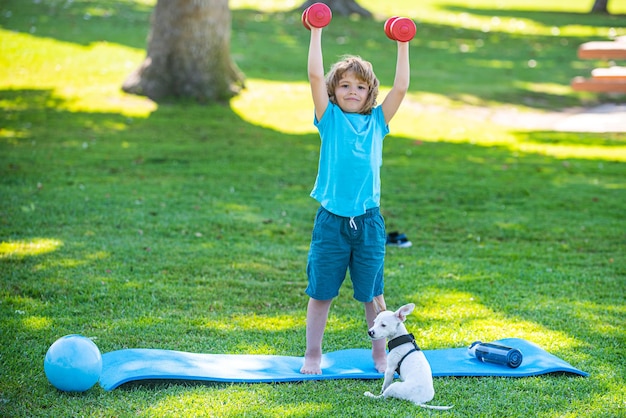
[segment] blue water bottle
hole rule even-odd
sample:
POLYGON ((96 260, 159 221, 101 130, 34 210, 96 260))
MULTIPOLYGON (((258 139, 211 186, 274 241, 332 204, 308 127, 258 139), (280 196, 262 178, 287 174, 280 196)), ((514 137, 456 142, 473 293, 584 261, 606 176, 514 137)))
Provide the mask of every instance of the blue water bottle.
POLYGON ((505 365, 512 368, 516 368, 520 366, 523 360, 523 356, 520 350, 514 348, 492 343, 484 343, 480 341, 473 342, 468 349, 468 353, 483 362, 486 362, 505 365))

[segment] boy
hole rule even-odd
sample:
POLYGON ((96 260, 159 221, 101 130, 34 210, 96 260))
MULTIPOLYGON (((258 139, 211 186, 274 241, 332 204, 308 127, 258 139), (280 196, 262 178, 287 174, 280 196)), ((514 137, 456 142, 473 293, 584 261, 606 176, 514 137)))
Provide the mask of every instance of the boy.
MULTIPOLYGON (((354 298, 364 303, 368 327, 371 327, 378 311, 385 309, 383 294, 383 269, 386 239, 384 221, 380 212, 380 167, 382 163, 382 141, 389 131, 388 124, 397 111, 409 87, 409 42, 398 42, 396 70, 393 86, 381 105, 376 107, 379 84, 370 63, 354 56, 349 56, 333 65, 328 75, 324 76, 321 42, 322 28, 312 28, 308 57, 308 73, 315 110, 314 124, 319 130, 321 139, 320 158, 317 178, 311 196, 320 202, 314 225, 307 266, 308 284, 306 292, 310 298, 307 306, 306 350, 301 374, 321 374, 322 340, 332 300, 337 296, 348 269, 354 286, 354 298)), ((385 340, 372 341, 372 352, 375 368, 383 373, 386 366, 385 340)))

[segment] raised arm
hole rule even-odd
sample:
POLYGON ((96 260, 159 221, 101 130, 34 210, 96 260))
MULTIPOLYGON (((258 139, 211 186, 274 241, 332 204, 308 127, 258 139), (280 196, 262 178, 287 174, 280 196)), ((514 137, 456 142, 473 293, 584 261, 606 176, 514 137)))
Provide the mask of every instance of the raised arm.
POLYGON ((322 28, 311 28, 311 34, 308 58, 308 76, 315 109, 315 113, 317 120, 321 119, 329 103, 329 99, 325 81, 321 42, 322 32, 322 28))
POLYGON ((382 104, 382 108, 386 123, 389 123, 396 113, 409 88, 410 76, 409 51, 409 43, 397 41, 398 50, 397 55, 396 71, 394 81, 392 88, 385 98, 382 104))

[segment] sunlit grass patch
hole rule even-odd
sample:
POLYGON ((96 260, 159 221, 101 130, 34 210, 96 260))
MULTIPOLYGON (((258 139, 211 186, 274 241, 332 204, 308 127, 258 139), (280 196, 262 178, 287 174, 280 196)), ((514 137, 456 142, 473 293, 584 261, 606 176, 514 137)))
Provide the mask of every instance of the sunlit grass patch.
POLYGON ((313 132, 313 118, 312 101, 310 97, 310 89, 307 83, 299 82, 274 82, 262 80, 250 79, 246 81, 247 87, 239 96, 233 99, 231 103, 233 110, 245 120, 256 125, 263 126, 286 133, 300 134, 313 132), (272 103, 269 107, 260 103, 268 104, 272 103))
MULTIPOLYGON (((141 60, 143 52, 107 42, 99 42, 86 46, 80 46, 47 38, 39 38, 31 34, 17 33, 0 29, 0 35, 5 46, 0 62, 0 87, 16 90, 21 88, 36 89, 49 89, 60 100, 58 108, 74 111, 88 111, 99 112, 114 111, 133 116, 147 116, 157 105, 148 99, 124 94, 120 87, 123 80, 141 60), (37 53, 33 50, 33 45, 37 45, 37 53)), ((8 103, 9 109, 16 105, 8 103)))
POLYGON ((31 316, 26 316, 22 322, 23 326, 27 329, 31 330, 33 332, 49 329, 53 324, 53 320, 47 317, 31 316))
POLYGON ((274 417, 291 416, 295 417, 320 416, 332 411, 331 402, 311 402, 296 396, 289 399, 279 395, 274 385, 224 385, 213 388, 188 390, 180 388, 170 388, 161 400, 152 404, 145 412, 151 416, 158 417, 166 417, 176 413, 181 410, 192 409, 202 416, 238 417, 243 416, 270 416, 274 417))
POLYGON ((20 240, 16 241, 6 241, 0 242, 0 259, 12 257, 22 257, 40 255, 53 252, 60 248, 63 244, 60 240, 47 238, 38 238, 27 241, 20 240))
POLYGON ((212 329, 227 331, 235 330, 242 331, 269 331, 271 332, 295 329, 296 327, 301 326, 301 320, 292 316, 278 316, 258 315, 253 312, 248 314, 240 314, 231 316, 228 320, 216 320, 203 322, 203 326, 212 329))

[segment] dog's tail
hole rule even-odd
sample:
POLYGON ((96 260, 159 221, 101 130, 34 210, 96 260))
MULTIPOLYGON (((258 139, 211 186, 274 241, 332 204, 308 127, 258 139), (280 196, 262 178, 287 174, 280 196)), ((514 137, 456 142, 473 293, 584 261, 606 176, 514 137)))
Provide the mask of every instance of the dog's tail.
POLYGON ((381 302, 380 297, 381 296, 376 296, 378 297, 374 297, 372 301, 373 303, 376 315, 385 310, 386 310, 386 307, 384 302, 381 302))
POLYGON ((453 406, 438 406, 425 404, 421 403, 417 403, 418 406, 425 408, 439 410, 447 410, 453 408, 453 406))

